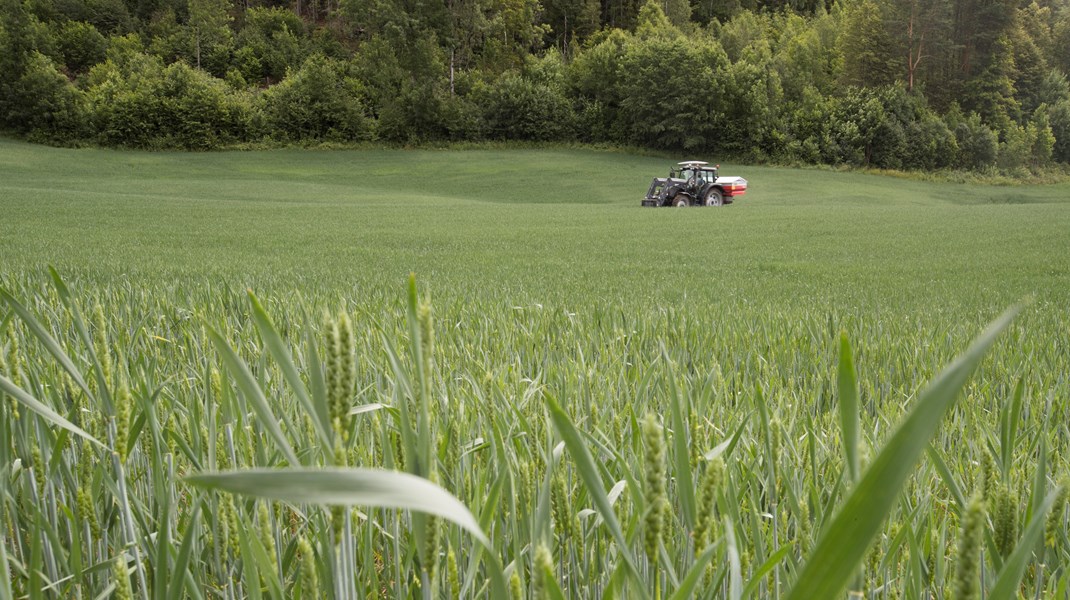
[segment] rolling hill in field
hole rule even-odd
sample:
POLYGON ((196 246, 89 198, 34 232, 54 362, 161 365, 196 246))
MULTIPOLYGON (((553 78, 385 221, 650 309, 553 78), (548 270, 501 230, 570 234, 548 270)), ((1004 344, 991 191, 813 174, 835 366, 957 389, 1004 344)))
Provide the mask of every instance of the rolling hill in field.
POLYGON ((0 543, 0 597, 34 597, 44 587, 63 597, 98 597, 131 582, 141 597, 252 597, 417 598, 429 585, 459 598, 505 597, 505 570, 515 597, 671 597, 832 598, 847 585, 904 598, 944 597, 971 584, 995 597, 1063 597, 1070 584, 1070 508, 1056 490, 1070 471, 1070 353, 1070 186, 994 186, 929 183, 856 173, 728 165, 721 172, 750 180, 748 195, 728 208, 648 209, 638 205, 653 175, 664 176, 673 159, 586 150, 306 150, 191 154, 54 149, 0 140, 0 543), (979 345, 942 380, 940 374, 996 317, 1025 298, 1025 306, 987 353, 979 345), (359 512, 320 510, 340 488, 357 489, 359 512), (429 493, 444 520, 429 522, 410 510, 429 493), (346 466, 374 469, 371 475, 323 468, 346 466), (353 488, 353 477, 375 477, 376 485, 353 488))
POLYGON ((684 294, 820 300, 832 292, 881 296, 887 290, 925 297, 964 282, 982 294, 998 294, 1004 304, 1028 293, 1069 288, 1065 230, 1070 217, 1070 185, 1012 187, 922 182, 855 173, 724 165, 721 174, 746 176, 752 186, 746 197, 723 209, 653 210, 638 206, 652 176, 665 176, 672 159, 585 150, 383 150, 160 153, 57 149, 0 141, 0 193, 3 197, 0 245, 7 272, 38 269, 44 264, 110 277, 123 273, 222 274, 248 284, 266 275, 370 286, 393 285, 412 270, 465 287, 472 278, 496 282, 482 293, 519 293, 536 298, 563 294, 574 286, 594 286, 610 297, 666 298, 670 302, 684 294))

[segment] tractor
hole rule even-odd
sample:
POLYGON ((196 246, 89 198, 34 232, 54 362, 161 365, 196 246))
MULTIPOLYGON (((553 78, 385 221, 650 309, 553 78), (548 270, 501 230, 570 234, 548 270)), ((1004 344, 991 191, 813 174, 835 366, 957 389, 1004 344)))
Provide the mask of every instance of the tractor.
POLYGON ((741 177, 718 177, 719 165, 709 167, 707 162, 695 161, 683 161, 671 169, 668 178, 655 178, 642 202, 642 206, 656 207, 665 206, 683 207, 688 206, 706 206, 717 207, 732 203, 734 199, 744 195, 747 189, 748 181, 741 177))

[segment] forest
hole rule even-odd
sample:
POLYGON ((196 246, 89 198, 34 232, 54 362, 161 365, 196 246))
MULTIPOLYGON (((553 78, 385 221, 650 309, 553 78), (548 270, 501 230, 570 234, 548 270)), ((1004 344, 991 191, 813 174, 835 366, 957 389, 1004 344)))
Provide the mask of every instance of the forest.
POLYGON ((1024 177, 1070 164, 1070 2, 1064 0, 708 0, 383 0, 0 0, 0 130, 32 141, 56 145, 188 150, 373 141, 401 145, 494 141, 602 144, 761 162, 839 165, 902 170, 964 170, 1024 177))

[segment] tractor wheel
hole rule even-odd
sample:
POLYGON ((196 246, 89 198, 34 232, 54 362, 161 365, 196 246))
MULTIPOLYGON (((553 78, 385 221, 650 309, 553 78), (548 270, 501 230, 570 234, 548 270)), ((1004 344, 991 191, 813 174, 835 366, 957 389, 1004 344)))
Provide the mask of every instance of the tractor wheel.
POLYGON ((722 192, 717 189, 709 189, 705 198, 705 205, 709 207, 719 207, 724 205, 724 198, 722 192))
POLYGON ((676 195, 672 202, 672 206, 677 207, 686 207, 690 206, 690 202, 687 196, 680 194, 676 195))

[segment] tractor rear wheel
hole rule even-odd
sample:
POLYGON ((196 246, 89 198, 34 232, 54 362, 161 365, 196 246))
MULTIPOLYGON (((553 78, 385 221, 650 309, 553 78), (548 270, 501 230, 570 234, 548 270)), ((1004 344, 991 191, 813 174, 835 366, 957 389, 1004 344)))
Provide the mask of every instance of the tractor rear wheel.
POLYGON ((707 193, 705 199, 705 205, 709 207, 719 207, 724 205, 724 198, 722 192, 717 189, 710 189, 707 193))
POLYGON ((685 207, 690 206, 690 202, 687 196, 680 194, 676 195, 672 201, 672 205, 676 207, 685 207))

